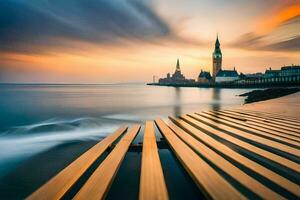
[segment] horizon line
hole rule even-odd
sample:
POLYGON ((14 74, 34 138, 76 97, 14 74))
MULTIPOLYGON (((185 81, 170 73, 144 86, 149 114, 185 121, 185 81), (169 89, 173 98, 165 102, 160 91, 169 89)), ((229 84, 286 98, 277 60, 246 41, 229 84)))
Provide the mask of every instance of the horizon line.
POLYGON ((130 84, 145 84, 148 82, 127 82, 111 83, 57 83, 41 82, 0 82, 0 85, 113 85, 130 84))

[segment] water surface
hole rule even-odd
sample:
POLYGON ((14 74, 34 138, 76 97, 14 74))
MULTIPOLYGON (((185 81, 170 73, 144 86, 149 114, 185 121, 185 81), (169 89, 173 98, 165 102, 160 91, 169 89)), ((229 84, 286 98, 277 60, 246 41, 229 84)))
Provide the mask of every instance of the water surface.
POLYGON ((166 118, 169 115, 176 115, 204 110, 216 110, 243 104, 244 99, 236 95, 249 91, 248 89, 224 89, 202 88, 180 88, 168 87, 148 86, 144 84, 123 84, 101 85, 69 85, 9 84, 2 84, 0 90, 0 174, 4 175, 7 172, 22 164, 22 162, 34 155, 61 144, 77 141, 85 141, 98 140, 105 136, 121 124, 141 123, 148 119, 154 119, 158 117, 166 118))

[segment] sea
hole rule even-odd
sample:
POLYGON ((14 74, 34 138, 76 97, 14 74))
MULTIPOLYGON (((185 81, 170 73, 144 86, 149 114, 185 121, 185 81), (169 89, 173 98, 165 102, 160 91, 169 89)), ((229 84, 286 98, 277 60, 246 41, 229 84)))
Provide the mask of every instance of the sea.
MULTIPOLYGON (((216 110, 239 106, 244 103, 244 98, 237 95, 250 91, 247 89, 187 88, 164 87, 158 86, 149 86, 143 83, 133 83, 129 84, 0 84, 0 188, 6 186, 7 190, 1 190, 9 197, 24 198, 30 191, 57 172, 59 168, 70 162, 92 145, 112 132, 122 124, 143 123, 147 120, 159 118, 167 119, 168 116, 178 116, 182 114, 206 110, 216 110), (43 173, 51 173, 44 176, 44 181, 34 177, 34 172, 27 176, 28 170, 34 170, 34 166, 43 164, 47 166, 43 173), (56 170, 49 172, 49 165, 55 167, 55 162, 59 163, 61 159, 65 162, 56 170), (26 188, 28 185, 29 189, 20 189, 20 197, 10 190, 17 190, 21 187, 26 188), (72 152, 67 144, 73 144, 72 152), (19 179, 23 180, 22 185, 19 179), (90 144, 85 146, 80 144, 90 144)), ((42 169, 37 167, 37 173, 42 169)))

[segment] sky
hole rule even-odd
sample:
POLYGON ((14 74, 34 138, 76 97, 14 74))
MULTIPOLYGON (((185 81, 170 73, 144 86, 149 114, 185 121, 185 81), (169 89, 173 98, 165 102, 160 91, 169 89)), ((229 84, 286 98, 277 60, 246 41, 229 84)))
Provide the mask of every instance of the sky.
POLYGON ((0 0, 0 82, 29 83, 106 83, 151 82, 154 75, 162 78, 169 72, 174 73, 177 58, 180 59, 181 69, 186 77, 195 79, 201 70, 211 71, 212 63, 212 54, 217 33, 220 39, 223 56, 223 69, 231 69, 235 67, 239 72, 248 73, 263 72, 270 67, 276 69, 285 65, 300 64, 300 0, 151 0, 4 0, 0 0))

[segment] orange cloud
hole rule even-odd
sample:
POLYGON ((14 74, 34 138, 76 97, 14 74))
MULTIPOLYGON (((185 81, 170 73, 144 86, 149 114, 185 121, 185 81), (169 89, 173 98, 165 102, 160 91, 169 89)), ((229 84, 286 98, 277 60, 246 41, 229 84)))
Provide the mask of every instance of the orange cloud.
POLYGON ((271 31, 282 24, 290 20, 300 16, 300 3, 296 3, 296 4, 285 5, 280 7, 280 8, 273 9, 271 12, 267 12, 267 14, 263 16, 263 18, 259 20, 258 25, 258 32, 259 34, 263 34, 267 33, 271 31))

